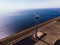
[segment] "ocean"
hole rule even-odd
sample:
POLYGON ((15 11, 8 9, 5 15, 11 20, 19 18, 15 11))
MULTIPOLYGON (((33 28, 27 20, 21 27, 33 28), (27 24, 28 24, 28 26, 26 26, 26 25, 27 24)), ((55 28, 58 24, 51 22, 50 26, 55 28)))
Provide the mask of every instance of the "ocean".
POLYGON ((0 18, 0 39, 2 39, 8 36, 16 33, 24 30, 34 26, 35 24, 35 15, 38 14, 39 16, 39 24, 43 23, 44 22, 54 18, 58 16, 60 16, 60 8, 53 8, 49 9, 39 9, 27 10, 14 12, 14 13, 8 15, 14 15, 12 16, 5 16, 4 18, 4 16, 0 18), (2 35, 2 36, 1 37, 1 35, 2 35))

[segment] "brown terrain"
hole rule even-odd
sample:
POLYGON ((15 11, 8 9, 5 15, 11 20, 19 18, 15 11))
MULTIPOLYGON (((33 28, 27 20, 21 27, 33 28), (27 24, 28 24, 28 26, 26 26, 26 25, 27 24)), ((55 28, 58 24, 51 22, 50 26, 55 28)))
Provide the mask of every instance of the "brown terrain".
POLYGON ((33 34, 35 31, 35 26, 31 28, 25 30, 16 34, 12 35, 0 40, 0 45, 10 45, 15 43, 21 40, 22 40, 27 37, 30 36, 32 40, 35 40, 37 42, 33 45, 46 45, 50 44, 51 45, 55 45, 53 44, 57 41, 55 40, 60 40, 60 16, 58 17, 57 17, 48 21, 38 25, 39 31, 43 33, 47 33, 45 34, 47 35, 42 38, 41 39, 41 40, 36 40, 30 35, 34 35, 33 34), (49 44, 44 43, 43 40, 44 41, 48 43, 49 44), (41 41, 42 39, 43 41, 41 41))

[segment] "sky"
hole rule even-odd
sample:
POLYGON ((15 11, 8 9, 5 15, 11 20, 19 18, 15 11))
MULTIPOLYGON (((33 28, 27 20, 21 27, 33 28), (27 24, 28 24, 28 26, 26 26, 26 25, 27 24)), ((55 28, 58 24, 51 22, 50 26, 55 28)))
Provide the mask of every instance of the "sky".
POLYGON ((0 0, 0 10, 7 10, 11 9, 9 10, 20 9, 28 9, 41 8, 49 8, 60 7, 60 0, 0 0))
POLYGON ((30 9, 34 9, 47 8, 60 8, 60 0, 0 0, 0 10, 1 14, 4 10, 4 12, 7 10, 19 10, 30 9))

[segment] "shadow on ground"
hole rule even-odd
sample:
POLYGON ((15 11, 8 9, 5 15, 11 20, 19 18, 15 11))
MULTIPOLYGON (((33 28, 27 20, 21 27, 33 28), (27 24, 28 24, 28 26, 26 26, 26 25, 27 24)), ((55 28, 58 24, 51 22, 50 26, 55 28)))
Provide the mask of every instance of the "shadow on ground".
POLYGON ((57 40, 54 45, 60 45, 60 40, 57 40))
POLYGON ((37 41, 32 40, 32 39, 28 37, 12 45, 35 45, 33 44, 37 41))

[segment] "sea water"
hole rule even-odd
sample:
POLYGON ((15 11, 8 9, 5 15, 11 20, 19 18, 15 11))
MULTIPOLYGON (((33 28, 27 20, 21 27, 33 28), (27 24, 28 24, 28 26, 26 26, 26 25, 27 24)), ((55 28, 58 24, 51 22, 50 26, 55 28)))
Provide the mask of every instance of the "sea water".
POLYGON ((53 9, 36 9, 32 10, 18 11, 7 15, 12 15, 10 16, 3 16, 1 17, 0 15, 0 39, 2 39, 8 36, 16 33, 22 31, 31 27, 35 25, 35 15, 38 14, 39 16, 39 24, 43 23, 44 22, 54 18, 58 16, 60 16, 60 10, 59 12, 60 9, 55 8, 53 9))

